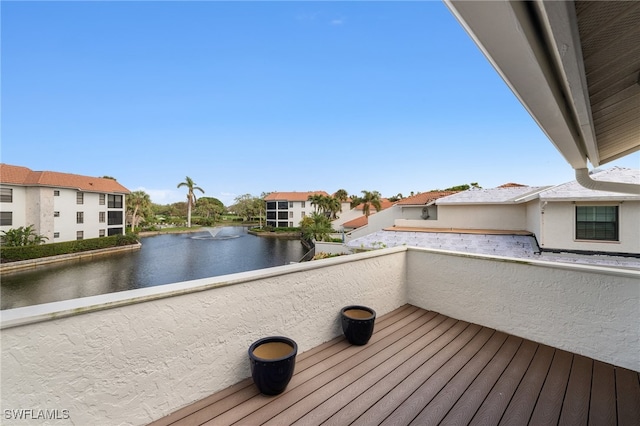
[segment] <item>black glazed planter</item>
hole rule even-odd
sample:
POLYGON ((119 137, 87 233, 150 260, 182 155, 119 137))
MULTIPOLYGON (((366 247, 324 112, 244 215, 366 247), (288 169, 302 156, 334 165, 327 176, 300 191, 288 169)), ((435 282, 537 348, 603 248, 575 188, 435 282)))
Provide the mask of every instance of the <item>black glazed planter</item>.
POLYGON ((294 374, 295 360, 297 353, 297 346, 296 342, 289 338, 280 336, 272 336, 263 338, 252 343, 248 351, 251 366, 252 378, 261 393, 268 395, 276 395, 283 392, 294 374))
POLYGON ((341 318, 342 328, 345 336, 350 343, 356 345, 366 345, 373 334, 376 312, 369 307, 356 305, 350 305, 341 309, 341 318))

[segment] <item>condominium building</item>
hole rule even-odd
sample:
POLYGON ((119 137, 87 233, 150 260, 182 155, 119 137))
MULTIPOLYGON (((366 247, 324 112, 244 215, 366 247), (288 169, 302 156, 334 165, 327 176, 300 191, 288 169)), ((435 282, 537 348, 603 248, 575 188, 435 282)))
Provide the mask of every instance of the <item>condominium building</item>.
POLYGON ((266 205, 267 226, 278 227, 297 227, 302 219, 316 210, 315 206, 309 200, 309 196, 317 195, 330 196, 324 191, 312 191, 310 192, 273 192, 265 197, 266 205))
POLYGON ((85 176, 66 173, 46 171, 33 171, 29 168, 5 164, 0 164, 0 231, 6 231, 20 227, 33 226, 37 234, 47 238, 46 243, 78 240, 125 233, 125 195, 131 192, 114 179, 85 176))

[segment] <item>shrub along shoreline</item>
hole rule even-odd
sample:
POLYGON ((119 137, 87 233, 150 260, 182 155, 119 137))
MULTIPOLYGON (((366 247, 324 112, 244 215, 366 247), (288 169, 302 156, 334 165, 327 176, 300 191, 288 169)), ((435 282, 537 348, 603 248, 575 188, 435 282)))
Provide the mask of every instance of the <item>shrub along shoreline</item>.
POLYGON ((16 247, 0 247, 0 262, 5 263, 36 259, 68 254, 80 253, 95 250, 111 248, 137 244, 139 243, 138 236, 131 234, 127 234, 81 240, 16 247))

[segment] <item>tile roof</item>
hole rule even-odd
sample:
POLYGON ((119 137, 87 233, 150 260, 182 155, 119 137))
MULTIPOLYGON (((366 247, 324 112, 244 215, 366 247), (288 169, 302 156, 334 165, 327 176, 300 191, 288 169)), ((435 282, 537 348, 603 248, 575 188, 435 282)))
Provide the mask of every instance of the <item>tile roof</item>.
POLYGON ((364 226, 368 224, 368 217, 363 214, 363 215, 352 220, 346 222, 341 225, 345 228, 351 228, 355 229, 364 226))
MULTIPOLYGON (((380 211, 384 210, 394 205, 394 202, 390 201, 386 198, 382 198, 380 201, 380 211)), ((359 210, 363 210, 364 206, 364 204, 362 203, 357 205, 354 209, 359 210)), ((370 214, 374 214, 377 211, 374 206, 370 205, 370 214)))
POLYGON ((627 257, 603 255, 583 255, 564 253, 557 254, 545 252, 541 253, 534 236, 526 235, 514 230, 513 234, 498 234, 488 230, 484 233, 456 232, 425 232, 418 230, 414 232, 405 230, 393 231, 390 228, 348 241, 347 246, 351 248, 378 249, 381 245, 385 247, 408 246, 506 257, 532 259, 556 262, 621 267, 640 271, 640 259, 632 257, 627 257))
POLYGON ((398 201, 396 204, 399 205, 423 205, 428 204, 440 198, 455 194, 460 191, 430 191, 428 192, 420 193, 416 195, 408 197, 398 201))
POLYGON ((37 186, 67 188, 77 189, 83 191, 91 192, 114 193, 120 193, 127 194, 131 192, 115 180, 106 178, 94 177, 66 173, 46 171, 33 171, 28 168, 20 166, 15 166, 2 163, 0 166, 0 183, 24 186, 37 186))
POLYGON ((329 194, 324 191, 310 191, 308 192, 273 192, 267 195, 264 199, 266 201, 307 201, 309 196, 318 194, 329 197, 329 194))
POLYGON ((439 205, 460 204, 507 204, 520 202, 522 198, 526 197, 550 187, 548 186, 531 187, 527 186, 509 186, 487 189, 471 189, 438 199, 435 203, 439 205))
MULTIPOLYGON (((541 200, 586 200, 640 200, 640 195, 626 194, 589 189, 582 186, 576 180, 555 186, 544 191, 540 195, 541 200)), ((593 172, 590 177, 596 181, 609 181, 625 183, 640 184, 640 170, 627 168, 613 167, 614 168, 593 172)))

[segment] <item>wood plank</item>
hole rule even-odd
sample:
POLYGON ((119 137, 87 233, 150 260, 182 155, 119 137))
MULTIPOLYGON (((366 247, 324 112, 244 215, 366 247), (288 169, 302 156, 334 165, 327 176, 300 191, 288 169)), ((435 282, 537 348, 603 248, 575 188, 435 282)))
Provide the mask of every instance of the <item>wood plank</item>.
POLYGON ((638 380, 638 374, 630 370, 620 367, 616 367, 616 392, 617 400, 618 422, 619 426, 635 426, 640 425, 640 384, 638 380))
POLYGON ((589 425, 596 426, 615 426, 617 422, 615 383, 615 370, 612 366, 599 361, 594 361, 593 376, 591 387, 591 396, 589 420, 589 425))
POLYGON ((495 332, 495 330, 483 327, 466 345, 452 355, 448 361, 434 374, 430 377, 386 419, 382 424, 392 425, 405 424, 418 416, 425 406, 429 404, 443 389, 452 379, 480 350, 487 342, 495 332))
POLYGON ((549 346, 543 345, 539 345, 535 355, 526 373, 518 387, 501 420, 500 425, 508 426, 511 425, 520 425, 528 423, 549 370, 555 350, 549 346))
POLYGON ((538 346, 539 345, 526 339, 522 344, 505 372, 500 378, 483 403, 476 414, 472 419, 470 424, 475 425, 494 425, 498 423, 514 393, 527 370, 538 346))
POLYGON ((572 366, 565 397, 559 421, 559 426, 580 425, 587 425, 588 421, 589 404, 592 376, 593 361, 581 355, 574 355, 572 366))
POLYGON ((403 364, 403 369, 398 372, 392 372, 390 377, 394 378, 398 373, 406 378, 386 394, 352 423, 353 426, 362 425, 366 426, 376 424, 394 411, 402 401, 406 400, 422 383, 448 361, 452 354, 455 353, 471 340, 480 329, 480 327, 459 321, 460 328, 458 324, 451 329, 451 333, 447 333, 427 347, 411 360, 411 365, 406 368, 403 364), (414 368, 408 373, 407 368, 414 368))
POLYGON ((404 351, 400 356, 407 359, 397 367, 386 371, 386 375, 375 385, 363 390, 357 397, 344 406, 326 421, 325 425, 340 425, 349 424, 356 420, 360 415, 368 410, 392 389, 397 386, 425 362, 458 336, 469 324, 454 320, 449 318, 430 333, 415 343, 417 351, 404 351))
MULTIPOLYGON (((183 423, 194 423, 199 424, 211 418, 212 413, 223 413, 236 406, 258 395, 252 380, 248 378, 239 383, 196 402, 154 422, 149 426, 162 426, 169 425, 191 416, 190 420, 186 419, 183 423)), ((319 358, 317 354, 321 353, 325 357, 329 357, 349 346, 342 335, 302 353, 296 357, 296 374, 318 362, 319 358)), ((376 319, 376 329, 381 330, 412 314, 422 315, 426 312, 410 304, 406 304, 376 319)))
POLYGON ((438 394, 435 396, 412 422, 411 424, 418 425, 426 425, 439 424, 454 405, 468 389, 471 384, 492 359, 505 342, 508 336, 500 332, 495 332, 482 348, 475 354, 467 364, 463 366, 438 394))
POLYGON ((251 424, 258 421, 263 423, 315 392, 338 376, 359 368, 362 363, 379 362, 389 356, 394 350, 394 344, 413 332, 419 329, 438 315, 435 313, 422 310, 406 317, 386 328, 375 332, 368 344, 364 346, 349 345, 346 349, 337 354, 318 363, 299 374, 295 374, 285 392, 275 397, 271 397, 269 401, 255 400, 246 401, 240 409, 224 413, 210 423, 212 424, 232 424, 236 422, 243 424, 251 424))
POLYGON ((469 423, 489 393, 512 360, 524 340, 514 336, 510 336, 490 362, 454 406, 440 424, 442 426, 454 426, 465 425, 469 423))
POLYGON ((567 385, 571 367, 573 355, 565 351, 556 349, 554 356, 548 375, 529 423, 531 425, 542 425, 557 424, 559 419, 565 392, 567 385))
POLYGON ((443 319, 444 321, 436 322, 435 320, 409 335, 404 343, 398 342, 395 346, 399 346, 400 350, 396 350, 386 360, 368 365, 364 364, 358 367, 358 371, 353 370, 338 377, 280 415, 271 419, 267 424, 279 425, 284 424, 319 424, 327 420, 338 411, 369 389, 374 388, 387 388, 391 386, 388 381, 381 382, 390 372, 395 370, 426 346, 444 334, 458 322, 445 316, 438 316, 438 320, 443 319))

